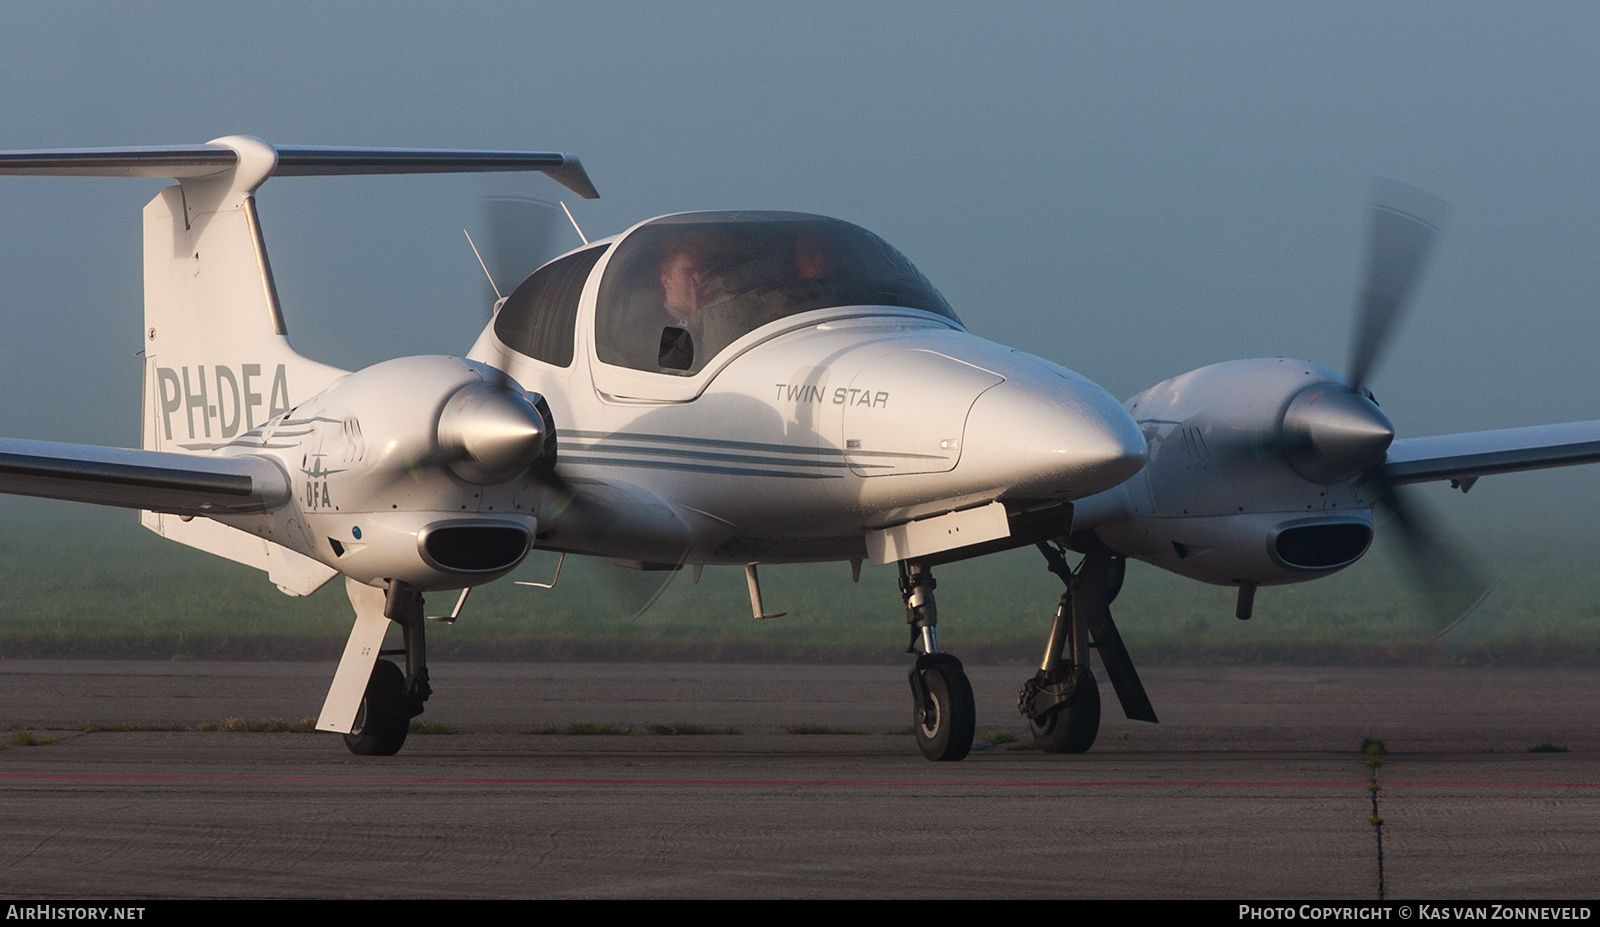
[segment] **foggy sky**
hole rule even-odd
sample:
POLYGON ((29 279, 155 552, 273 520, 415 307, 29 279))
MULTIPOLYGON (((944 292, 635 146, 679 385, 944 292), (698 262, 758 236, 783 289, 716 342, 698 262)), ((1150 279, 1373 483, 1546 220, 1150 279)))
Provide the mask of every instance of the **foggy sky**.
MULTIPOLYGON (((1369 179, 1380 174, 1425 187, 1455 206, 1412 316, 1371 385, 1403 436, 1600 417, 1590 358, 1600 340, 1600 54, 1600 7, 1580 4, 1359 3, 567 4, 270 3, 245 8, 174 3, 0 3, 0 149, 190 143, 239 132, 279 143, 564 150, 581 156, 603 199, 581 202, 542 177, 275 178, 261 189, 258 204, 292 339, 304 354, 349 368, 404 354, 465 352, 485 319, 478 268, 461 234, 485 191, 564 197, 592 238, 663 212, 710 208, 786 209, 835 215, 878 232, 918 263, 975 333, 1063 362, 1124 398, 1158 381, 1220 359, 1283 354, 1344 368, 1369 179)), ((141 308, 139 211, 162 181, 0 177, 0 435, 136 446, 141 308)), ((1600 469, 1485 479, 1468 498, 1432 494, 1468 530, 1507 518, 1543 531, 1567 530, 1600 515, 1600 469)))

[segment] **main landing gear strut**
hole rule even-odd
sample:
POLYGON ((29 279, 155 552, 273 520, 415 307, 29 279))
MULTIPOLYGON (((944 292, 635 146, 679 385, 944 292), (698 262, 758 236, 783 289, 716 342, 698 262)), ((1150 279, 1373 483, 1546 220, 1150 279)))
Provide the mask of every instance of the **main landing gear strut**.
POLYGON ((1088 554, 1075 572, 1067 564, 1062 546, 1048 542, 1037 545, 1049 563, 1049 568, 1068 586, 1059 602, 1039 671, 1023 684, 1017 700, 1020 712, 1029 719, 1036 745, 1046 753, 1085 753, 1096 740, 1100 722, 1100 693, 1089 662, 1089 648, 1097 648, 1127 718, 1157 723, 1157 718, 1108 610, 1122 585, 1126 561, 1100 543, 1090 543, 1088 554))
POLYGON ((386 594, 384 616, 402 627, 404 647, 397 651, 382 651, 373 668, 352 730, 343 737, 352 754, 392 756, 401 749, 407 736, 411 719, 422 713, 424 704, 431 694, 426 663, 425 622, 422 596, 418 590, 401 582, 392 582, 386 594), (406 669, 403 673, 397 664, 380 657, 405 655, 406 669))
POLYGON ((927 759, 937 761, 959 761, 969 754, 975 731, 975 705, 970 684, 959 659, 938 650, 936 632, 937 611, 933 593, 936 583, 927 564, 919 561, 900 561, 900 592, 905 606, 907 623, 911 626, 911 642, 907 651, 919 654, 909 676, 913 697, 913 728, 921 751, 927 759))
MULTIPOLYGON (((1113 621, 1109 607, 1122 586, 1126 561, 1091 536, 1074 546, 1088 551, 1076 571, 1065 561, 1066 548, 1057 542, 1037 544, 1052 570, 1067 587, 1059 601, 1040 668, 1021 688, 1017 707, 1029 720, 1036 746, 1048 753, 1075 753, 1088 751, 1097 738, 1101 714, 1100 692, 1090 665, 1089 651, 1096 648, 1127 718, 1157 723, 1155 713, 1113 621)), ((928 562, 912 560, 900 562, 900 588, 912 637, 908 651, 919 655, 908 677, 913 693, 913 728, 923 755, 934 761, 962 760, 970 751, 975 731, 975 707, 971 687, 959 659, 938 649, 936 634, 937 613, 933 593, 936 585, 928 562)))

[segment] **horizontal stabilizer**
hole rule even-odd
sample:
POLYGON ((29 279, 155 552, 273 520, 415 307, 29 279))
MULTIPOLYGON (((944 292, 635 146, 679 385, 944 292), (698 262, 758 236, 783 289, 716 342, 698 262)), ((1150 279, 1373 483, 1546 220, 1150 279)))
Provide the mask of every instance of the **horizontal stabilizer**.
POLYGON ((1389 481, 1395 484, 1470 478, 1497 474, 1600 462, 1600 421, 1586 421, 1394 440, 1382 467, 1389 481))
MULTIPOLYGON (((598 198, 598 193, 577 157, 558 152, 414 149, 301 146, 271 146, 278 156, 274 174, 288 176, 324 176, 328 175, 534 171, 541 171, 583 198, 598 198)), ((240 156, 231 148, 214 144, 196 145, 20 151, 0 151, 0 175, 105 176, 150 177, 184 179, 218 175, 237 166, 240 156)))
POLYGON ((270 511, 288 502, 292 496, 288 477, 279 465, 260 457, 207 457, 7 438, 0 438, 0 493, 33 496, 186 515, 244 514, 270 511))

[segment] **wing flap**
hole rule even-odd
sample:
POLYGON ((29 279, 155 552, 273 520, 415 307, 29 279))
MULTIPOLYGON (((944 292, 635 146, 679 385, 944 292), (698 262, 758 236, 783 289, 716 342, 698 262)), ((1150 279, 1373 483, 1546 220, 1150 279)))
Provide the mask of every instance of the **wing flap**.
POLYGON ((289 478, 279 465, 262 457, 205 457, 0 437, 0 493, 34 496, 184 515, 240 514, 270 511, 291 499, 289 478))
POLYGON ((1600 421, 1585 421, 1394 440, 1382 468, 1390 481, 1397 484, 1477 477, 1505 473, 1595 463, 1600 462, 1600 421))

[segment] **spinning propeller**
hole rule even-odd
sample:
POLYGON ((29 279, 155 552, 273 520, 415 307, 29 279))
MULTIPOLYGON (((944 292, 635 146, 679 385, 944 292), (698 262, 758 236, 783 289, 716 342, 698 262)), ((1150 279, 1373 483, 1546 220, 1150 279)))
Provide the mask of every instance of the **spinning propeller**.
POLYGON ((1332 485, 1359 479, 1371 488, 1376 506, 1388 512, 1442 634, 1451 630, 1482 598, 1492 584, 1463 547, 1447 539, 1447 533, 1417 499, 1389 478, 1382 465, 1396 432, 1389 418, 1379 409, 1368 384, 1402 322, 1450 207, 1443 201, 1417 188, 1391 181, 1377 181, 1370 210, 1363 275, 1359 291, 1346 385, 1321 381, 1306 387, 1293 397, 1283 413, 1275 447, 1301 476, 1317 484, 1332 485))
MULTIPOLYGON (((567 215, 558 204, 533 198, 513 196, 485 196, 480 202, 480 220, 485 233, 481 257, 497 309, 538 268, 568 249, 564 244, 567 215)), ((688 551, 687 546, 674 564, 652 564, 643 570, 607 567, 606 585, 625 602, 623 607, 637 617, 649 610, 665 593, 673 578, 680 573, 688 551)), ((558 514, 571 505, 585 504, 572 486, 554 470, 555 440, 553 428, 544 445, 549 449, 533 465, 535 478, 558 493, 562 501, 554 508, 558 514)), ((504 393, 523 395, 506 373, 510 360, 502 354, 490 362, 501 376, 495 388, 504 393)), ((548 408, 541 410, 549 422, 548 408)), ((446 420, 441 419, 441 438, 446 420)))
POLYGON ((566 249, 560 247, 562 211, 549 201, 514 196, 485 196, 479 201, 481 225, 488 233, 484 241, 485 253, 481 255, 493 294, 489 301, 492 306, 501 298, 507 296, 536 269, 566 249))
POLYGON ((1450 209, 1447 203, 1417 188, 1391 181, 1376 182, 1368 227, 1364 273, 1357 299, 1357 310, 1348 376, 1349 390, 1331 387, 1305 391, 1292 402, 1284 417, 1284 433, 1299 444, 1290 459, 1304 476, 1322 483, 1363 473, 1380 506, 1388 511, 1443 635, 1453 629, 1485 596, 1492 584, 1476 561, 1431 517, 1415 495, 1390 481, 1381 464, 1395 432, 1387 417, 1378 409, 1367 384, 1410 306, 1412 294, 1428 262, 1440 228, 1450 209))
MULTIPOLYGON (((438 428, 438 444, 453 472, 472 483, 504 482, 531 468, 536 480, 557 492, 562 500, 557 509, 563 509, 576 498, 573 489, 555 470, 556 437, 553 419, 542 396, 535 402, 509 377, 509 359, 501 354, 489 364, 498 374, 493 382, 463 389, 450 400, 441 416, 438 428)), ((492 313, 500 308, 517 286, 559 249, 557 245, 559 210, 547 201, 511 196, 488 196, 480 201, 481 220, 489 233, 485 239, 485 255, 468 234, 468 240, 485 273, 491 296, 492 313)))

